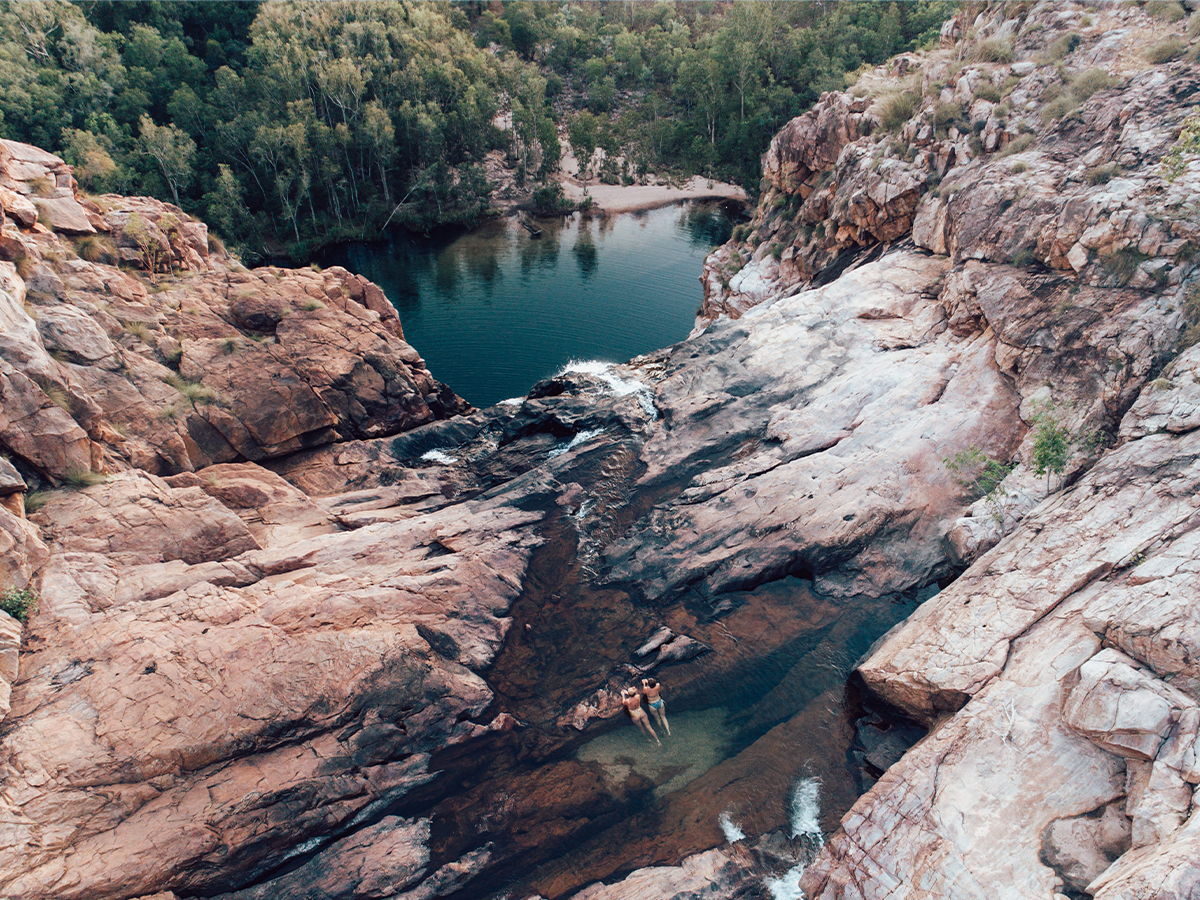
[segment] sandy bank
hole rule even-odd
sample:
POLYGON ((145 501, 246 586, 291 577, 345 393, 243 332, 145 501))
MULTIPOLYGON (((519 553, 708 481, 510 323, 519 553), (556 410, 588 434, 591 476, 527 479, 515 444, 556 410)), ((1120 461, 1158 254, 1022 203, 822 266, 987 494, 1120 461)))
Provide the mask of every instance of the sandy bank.
MULTIPOLYGON (((597 183, 589 184, 587 193, 593 200, 595 208, 606 213, 619 213, 650 209, 673 204, 680 201, 706 199, 730 199, 744 201, 748 198, 742 187, 720 182, 710 181, 700 176, 694 176, 679 187, 660 185, 610 185, 597 183)), ((564 178, 562 184, 565 196, 572 201, 581 201, 584 196, 583 188, 576 179, 564 178)))

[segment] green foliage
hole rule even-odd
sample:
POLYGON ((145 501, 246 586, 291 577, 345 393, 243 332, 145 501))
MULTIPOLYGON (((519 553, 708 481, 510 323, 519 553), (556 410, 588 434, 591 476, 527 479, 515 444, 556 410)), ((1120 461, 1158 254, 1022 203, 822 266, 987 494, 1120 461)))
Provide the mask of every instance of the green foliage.
POLYGON ((990 81, 981 81, 976 87, 974 93, 974 98, 983 100, 994 103, 998 103, 1001 99, 1001 93, 999 88, 990 81))
POLYGON ((20 589, 9 588, 0 593, 0 610, 25 625, 30 615, 36 614, 39 598, 35 590, 29 587, 20 589))
POLYGON ((283 247, 297 259, 327 240, 372 236, 392 224, 421 231, 443 223, 473 223, 487 212, 492 188, 481 165, 487 153, 501 149, 521 180, 547 181, 560 157, 559 133, 582 103, 600 119, 595 145, 629 162, 620 172, 611 165, 606 176, 626 182, 632 172, 701 173, 754 187, 758 182, 760 157, 773 134, 826 90, 845 88, 845 74, 930 42, 957 4, 941 0, 894 3, 536 3, 334 2, 245 3, 80 3, 40 0, 0 5, 0 135, 64 154, 87 189, 157 195, 205 218, 224 239, 241 248, 283 247))
POLYGON ((557 182, 551 182, 534 190, 531 200, 531 210, 538 216, 555 216, 568 214, 575 209, 575 205, 564 195, 561 184, 557 182))
POLYGON ((954 100, 949 102, 938 102, 934 109, 933 120, 935 135, 943 139, 947 137, 950 127, 956 127, 961 132, 966 130, 966 123, 962 105, 954 100))
POLYGON ((115 264, 119 258, 116 248, 111 239, 105 235, 95 234, 97 235, 86 235, 77 239, 74 246, 78 256, 87 261, 96 263, 115 264))
POLYGON ((325 304, 318 300, 314 299, 310 299, 301 303, 301 310, 310 312, 319 310, 325 308, 325 304))
POLYGON ((27 514, 32 514, 45 505, 52 497, 52 492, 46 491, 30 491, 25 494, 24 501, 25 510, 27 514))
POLYGON ((1164 157, 1162 161, 1164 176, 1168 181, 1173 182, 1183 173, 1190 159, 1200 153, 1200 113, 1194 113, 1185 120, 1181 129, 1180 135, 1172 147, 1164 157))
POLYGON ((1080 36, 1072 31, 1060 36, 1048 47, 1044 58, 1046 62, 1055 62, 1061 60, 1076 48, 1082 40, 1080 36))
POLYGON ((1071 431, 1060 423, 1057 410, 1053 406, 1043 405, 1033 417, 1032 422, 1035 427, 1032 461, 1034 474, 1040 476, 1045 475, 1047 479, 1047 493, 1050 489, 1050 479, 1052 475, 1061 478, 1070 457, 1075 438, 1071 431))
POLYGON ((1023 268, 1027 268, 1040 265, 1041 261, 1034 249, 1029 247, 1024 247, 1017 251, 1013 256, 1012 265, 1023 268))
POLYGON ((971 446, 942 461, 958 483, 969 492, 973 500, 984 499, 996 523, 1004 525, 1006 499, 1001 484, 1016 465, 1012 463, 1003 463, 987 455, 978 446, 971 446))
POLYGON ((1182 350, 1195 344, 1200 340, 1200 282, 1193 282, 1183 293, 1182 309, 1184 321, 1184 327, 1179 340, 1178 349, 1182 350))
POLYGON ((1185 43, 1177 38, 1171 37, 1151 45, 1142 52, 1143 57, 1153 64, 1163 64, 1181 55, 1186 48, 1185 43))

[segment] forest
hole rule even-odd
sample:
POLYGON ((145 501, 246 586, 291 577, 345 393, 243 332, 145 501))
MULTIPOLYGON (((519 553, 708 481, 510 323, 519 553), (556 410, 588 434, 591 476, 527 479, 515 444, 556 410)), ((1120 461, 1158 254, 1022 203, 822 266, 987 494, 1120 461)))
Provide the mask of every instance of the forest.
POLYGON ((489 213, 492 187, 483 163, 489 154, 501 160, 540 205, 557 205, 555 173, 564 139, 583 157, 605 150, 600 179, 628 184, 645 175, 707 175, 757 190, 761 154, 779 127, 860 68, 937 39, 940 24, 955 5, 944 0, 905 2, 751 0, 715 2, 649 0, 317 2, 129 2, 38 0, 0 5, 0 136, 39 145, 67 159, 85 191, 154 195, 202 218, 248 261, 271 257, 303 261, 324 244, 377 235, 388 226, 424 231, 443 225, 470 225, 489 213))

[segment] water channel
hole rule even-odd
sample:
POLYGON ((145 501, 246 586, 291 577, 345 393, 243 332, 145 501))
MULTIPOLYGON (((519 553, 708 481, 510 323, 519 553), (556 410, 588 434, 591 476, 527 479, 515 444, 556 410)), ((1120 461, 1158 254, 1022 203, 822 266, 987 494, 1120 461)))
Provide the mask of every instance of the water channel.
POLYGON ((699 281, 702 260, 712 247, 727 240, 741 208, 738 204, 706 202, 613 216, 573 215, 564 219, 533 220, 543 234, 535 238, 511 218, 492 221, 472 232, 426 238, 396 235, 386 242, 346 244, 329 250, 321 262, 342 265, 380 285, 399 312, 406 339, 420 351, 433 375, 479 408, 525 394, 534 383, 551 375, 572 360, 622 361, 682 340, 690 331, 703 295, 699 281))
MULTIPOLYGON (((567 896, 590 882, 615 879, 639 867, 676 863, 688 854, 768 833, 819 843, 896 750, 913 741, 881 722, 875 747, 865 747, 855 721, 864 712, 845 682, 856 661, 887 628, 906 617, 924 596, 907 595, 838 602, 816 595, 809 580, 791 576, 723 596, 724 613, 688 594, 658 607, 640 603, 628 585, 606 584, 584 559, 593 555, 584 543, 613 539, 658 502, 685 489, 690 470, 654 487, 639 486, 636 453, 600 441, 561 473, 613 513, 604 533, 589 536, 571 516, 550 502, 508 639, 486 677, 496 697, 494 712, 506 713, 522 727, 434 759, 441 778, 395 813, 432 818, 431 854, 438 865, 486 852, 492 865, 452 898, 567 896), (622 714, 575 732, 561 717, 580 699, 627 679, 636 648, 662 624, 706 644, 712 652, 662 670, 673 729, 658 748, 622 714)), ((606 218, 582 217, 540 222, 543 237, 533 238, 511 219, 460 236, 344 246, 327 258, 379 283, 400 312, 406 337, 425 357, 433 374, 480 408, 517 395, 576 359, 621 361, 684 339, 702 297, 698 276, 704 254, 727 236, 738 209, 714 203, 606 218)), ((797 897, 798 871, 762 872, 762 884, 773 897, 797 897)))

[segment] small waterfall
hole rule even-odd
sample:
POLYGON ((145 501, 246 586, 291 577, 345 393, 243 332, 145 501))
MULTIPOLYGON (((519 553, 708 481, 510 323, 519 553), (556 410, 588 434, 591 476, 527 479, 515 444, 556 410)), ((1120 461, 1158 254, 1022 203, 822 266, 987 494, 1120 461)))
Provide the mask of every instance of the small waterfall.
POLYGON ((805 900, 799 882, 807 866, 824 845, 824 838, 819 823, 821 782, 816 776, 799 780, 793 788, 789 804, 789 817, 791 838, 801 840, 803 848, 803 858, 783 875, 777 878, 767 878, 764 883, 774 900, 805 900))
POLYGON ((636 379, 620 377, 614 370, 614 364, 596 360, 573 360, 557 373, 556 378, 572 373, 578 373, 590 375, 603 382, 614 395, 621 396, 634 395, 643 409, 653 420, 657 420, 658 414, 653 401, 653 393, 650 387, 636 379))
POLYGON ((718 823, 728 843, 734 843, 743 840, 746 836, 742 830, 732 819, 728 811, 721 813, 718 819, 718 823))

